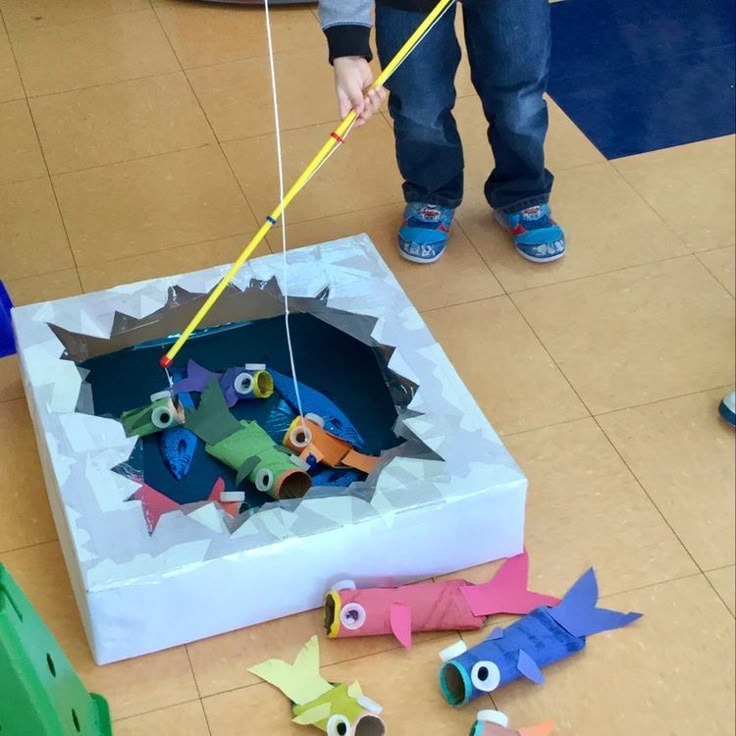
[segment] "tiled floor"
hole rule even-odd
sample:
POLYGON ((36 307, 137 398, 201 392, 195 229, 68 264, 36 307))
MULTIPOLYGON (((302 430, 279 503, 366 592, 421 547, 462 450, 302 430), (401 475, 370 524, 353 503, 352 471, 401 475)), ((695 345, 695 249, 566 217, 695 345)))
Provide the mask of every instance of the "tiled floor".
MULTIPOLYGON (((553 717, 560 736, 732 735, 734 720, 735 435, 716 418, 717 402, 734 384, 734 137, 728 137, 608 162, 553 102, 547 158, 557 177, 553 205, 569 233, 570 254, 557 264, 537 267, 518 258, 491 219, 479 191, 491 163, 476 99, 463 69, 457 113, 468 151, 468 193, 446 258, 432 267, 413 267, 395 256, 394 239, 401 203, 389 121, 381 116, 351 138, 289 210, 291 247, 366 231, 374 240, 530 479, 527 537, 535 586, 560 594, 588 565, 596 565, 607 604, 646 613, 637 626, 592 640, 586 654, 559 666, 542 689, 523 683, 500 692, 494 701, 520 726, 553 717)), ((231 261, 276 199, 277 174, 261 11, 167 0, 0 0, 0 275, 18 304, 231 261)), ((15 357, 0 361, 0 556, 21 583, 88 684, 109 697, 119 736, 295 734, 284 698, 246 673, 248 666, 269 655, 290 658, 319 625, 313 612, 118 665, 96 668, 87 649, 51 520, 15 357)), ((450 710, 435 688, 438 651, 456 636, 422 637, 408 654, 386 639, 323 644, 327 676, 340 680, 359 678, 367 694, 384 704, 390 734, 467 735, 474 709, 450 710)), ((291 178, 324 140, 335 114, 323 38, 311 7, 274 10, 287 177, 291 178)), ((473 580, 486 579, 487 568, 467 572, 473 580)))

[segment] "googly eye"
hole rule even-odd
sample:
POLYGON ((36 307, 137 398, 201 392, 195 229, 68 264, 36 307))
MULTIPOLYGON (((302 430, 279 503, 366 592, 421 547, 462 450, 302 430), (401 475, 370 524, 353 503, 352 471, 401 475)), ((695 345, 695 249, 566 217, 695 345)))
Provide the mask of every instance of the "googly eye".
POLYGON ((504 728, 508 728, 509 722, 509 718, 503 713, 498 710, 482 710, 477 713, 477 721, 484 723, 490 723, 504 727, 504 728))
POLYGON ((174 416, 172 412, 168 407, 162 406, 158 406, 153 409, 151 416, 151 421, 156 428, 165 429, 171 426, 174 422, 174 416))
POLYGON ((241 396, 246 396, 252 393, 254 384, 253 376, 247 372, 242 372, 235 377, 233 387, 236 393, 241 396))
POLYGON ((361 628, 364 624, 366 620, 366 611, 362 605, 353 602, 345 605, 342 609, 340 615, 342 625, 349 630, 356 630, 361 628))
POLYGON ((490 692, 496 689, 500 683, 500 671, 498 667, 495 663, 488 661, 480 661, 475 663, 471 671, 471 681, 474 687, 483 692, 490 692))
POLYGON ((262 468, 256 473, 255 484, 258 491, 265 492, 270 491, 274 484, 274 474, 269 468, 262 468))
POLYGON ((332 586, 331 590, 335 591, 348 590, 356 590, 356 584, 353 580, 345 579, 337 582, 332 586))
POLYGON ((347 736, 350 732, 350 721, 345 716, 338 714, 334 714, 329 719, 327 723, 327 736, 347 736))
POLYGON ((309 421, 321 428, 324 428, 325 424, 324 419, 320 416, 316 414, 312 413, 307 413, 304 418, 309 421))
POLYGON ((153 403, 158 401, 162 399, 166 399, 170 398, 172 393, 170 389, 168 389, 150 395, 150 401, 153 403))
POLYGON ((300 424, 292 428, 289 436, 291 445, 299 449, 302 449, 308 446, 312 440, 312 434, 306 426, 300 424))

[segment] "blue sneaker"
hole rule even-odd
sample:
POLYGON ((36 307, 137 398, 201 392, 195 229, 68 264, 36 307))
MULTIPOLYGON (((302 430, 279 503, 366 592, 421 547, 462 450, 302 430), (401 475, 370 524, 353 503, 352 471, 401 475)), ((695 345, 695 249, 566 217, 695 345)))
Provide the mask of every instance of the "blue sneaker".
POLYGON ((732 392, 725 396, 719 406, 719 414, 732 428, 736 429, 736 392, 732 392))
POLYGON ((511 233, 516 248, 520 255, 533 262, 548 262, 560 259, 565 253, 566 248, 564 232, 560 226, 552 219, 550 209, 547 203, 527 208, 517 213, 506 213, 499 210, 494 211, 496 218, 501 225, 511 233))
POLYGON ((400 255, 404 258, 415 263, 433 263, 441 257, 446 247, 454 214, 454 209, 425 203, 408 203, 404 212, 404 220, 399 230, 398 238, 400 255))

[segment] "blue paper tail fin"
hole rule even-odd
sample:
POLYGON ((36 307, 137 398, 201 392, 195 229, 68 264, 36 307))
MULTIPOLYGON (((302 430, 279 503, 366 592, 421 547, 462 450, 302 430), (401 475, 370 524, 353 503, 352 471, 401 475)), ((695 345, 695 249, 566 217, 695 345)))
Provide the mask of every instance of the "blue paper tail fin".
POLYGON ((634 612, 624 613, 597 607, 598 597, 598 586, 594 570, 591 568, 574 584, 558 605, 550 610, 550 614, 563 628, 575 637, 583 637, 623 627, 640 618, 643 614, 634 612))

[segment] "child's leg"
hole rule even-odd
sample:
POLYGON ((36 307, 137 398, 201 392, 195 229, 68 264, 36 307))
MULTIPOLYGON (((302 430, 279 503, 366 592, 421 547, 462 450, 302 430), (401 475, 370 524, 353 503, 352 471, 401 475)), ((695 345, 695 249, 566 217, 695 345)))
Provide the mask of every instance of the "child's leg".
MULTIPOLYGON (((394 122, 397 162, 404 181, 404 196, 407 203, 427 203, 455 209, 460 203, 463 191, 463 156, 461 143, 451 111, 456 99, 454 80, 461 54, 454 27, 455 7, 453 6, 418 45, 386 84, 390 94, 388 107, 394 122)), ((377 5, 375 23, 377 48, 381 64, 385 66, 423 20, 426 14, 377 5)))
POLYGON ((464 0, 465 33, 473 83, 480 97, 489 125, 489 139, 494 153, 495 169, 487 181, 485 189, 486 196, 493 209, 514 211, 548 201, 553 178, 544 165, 544 145, 548 124, 547 106, 543 98, 548 73, 551 41, 549 0, 464 0))

